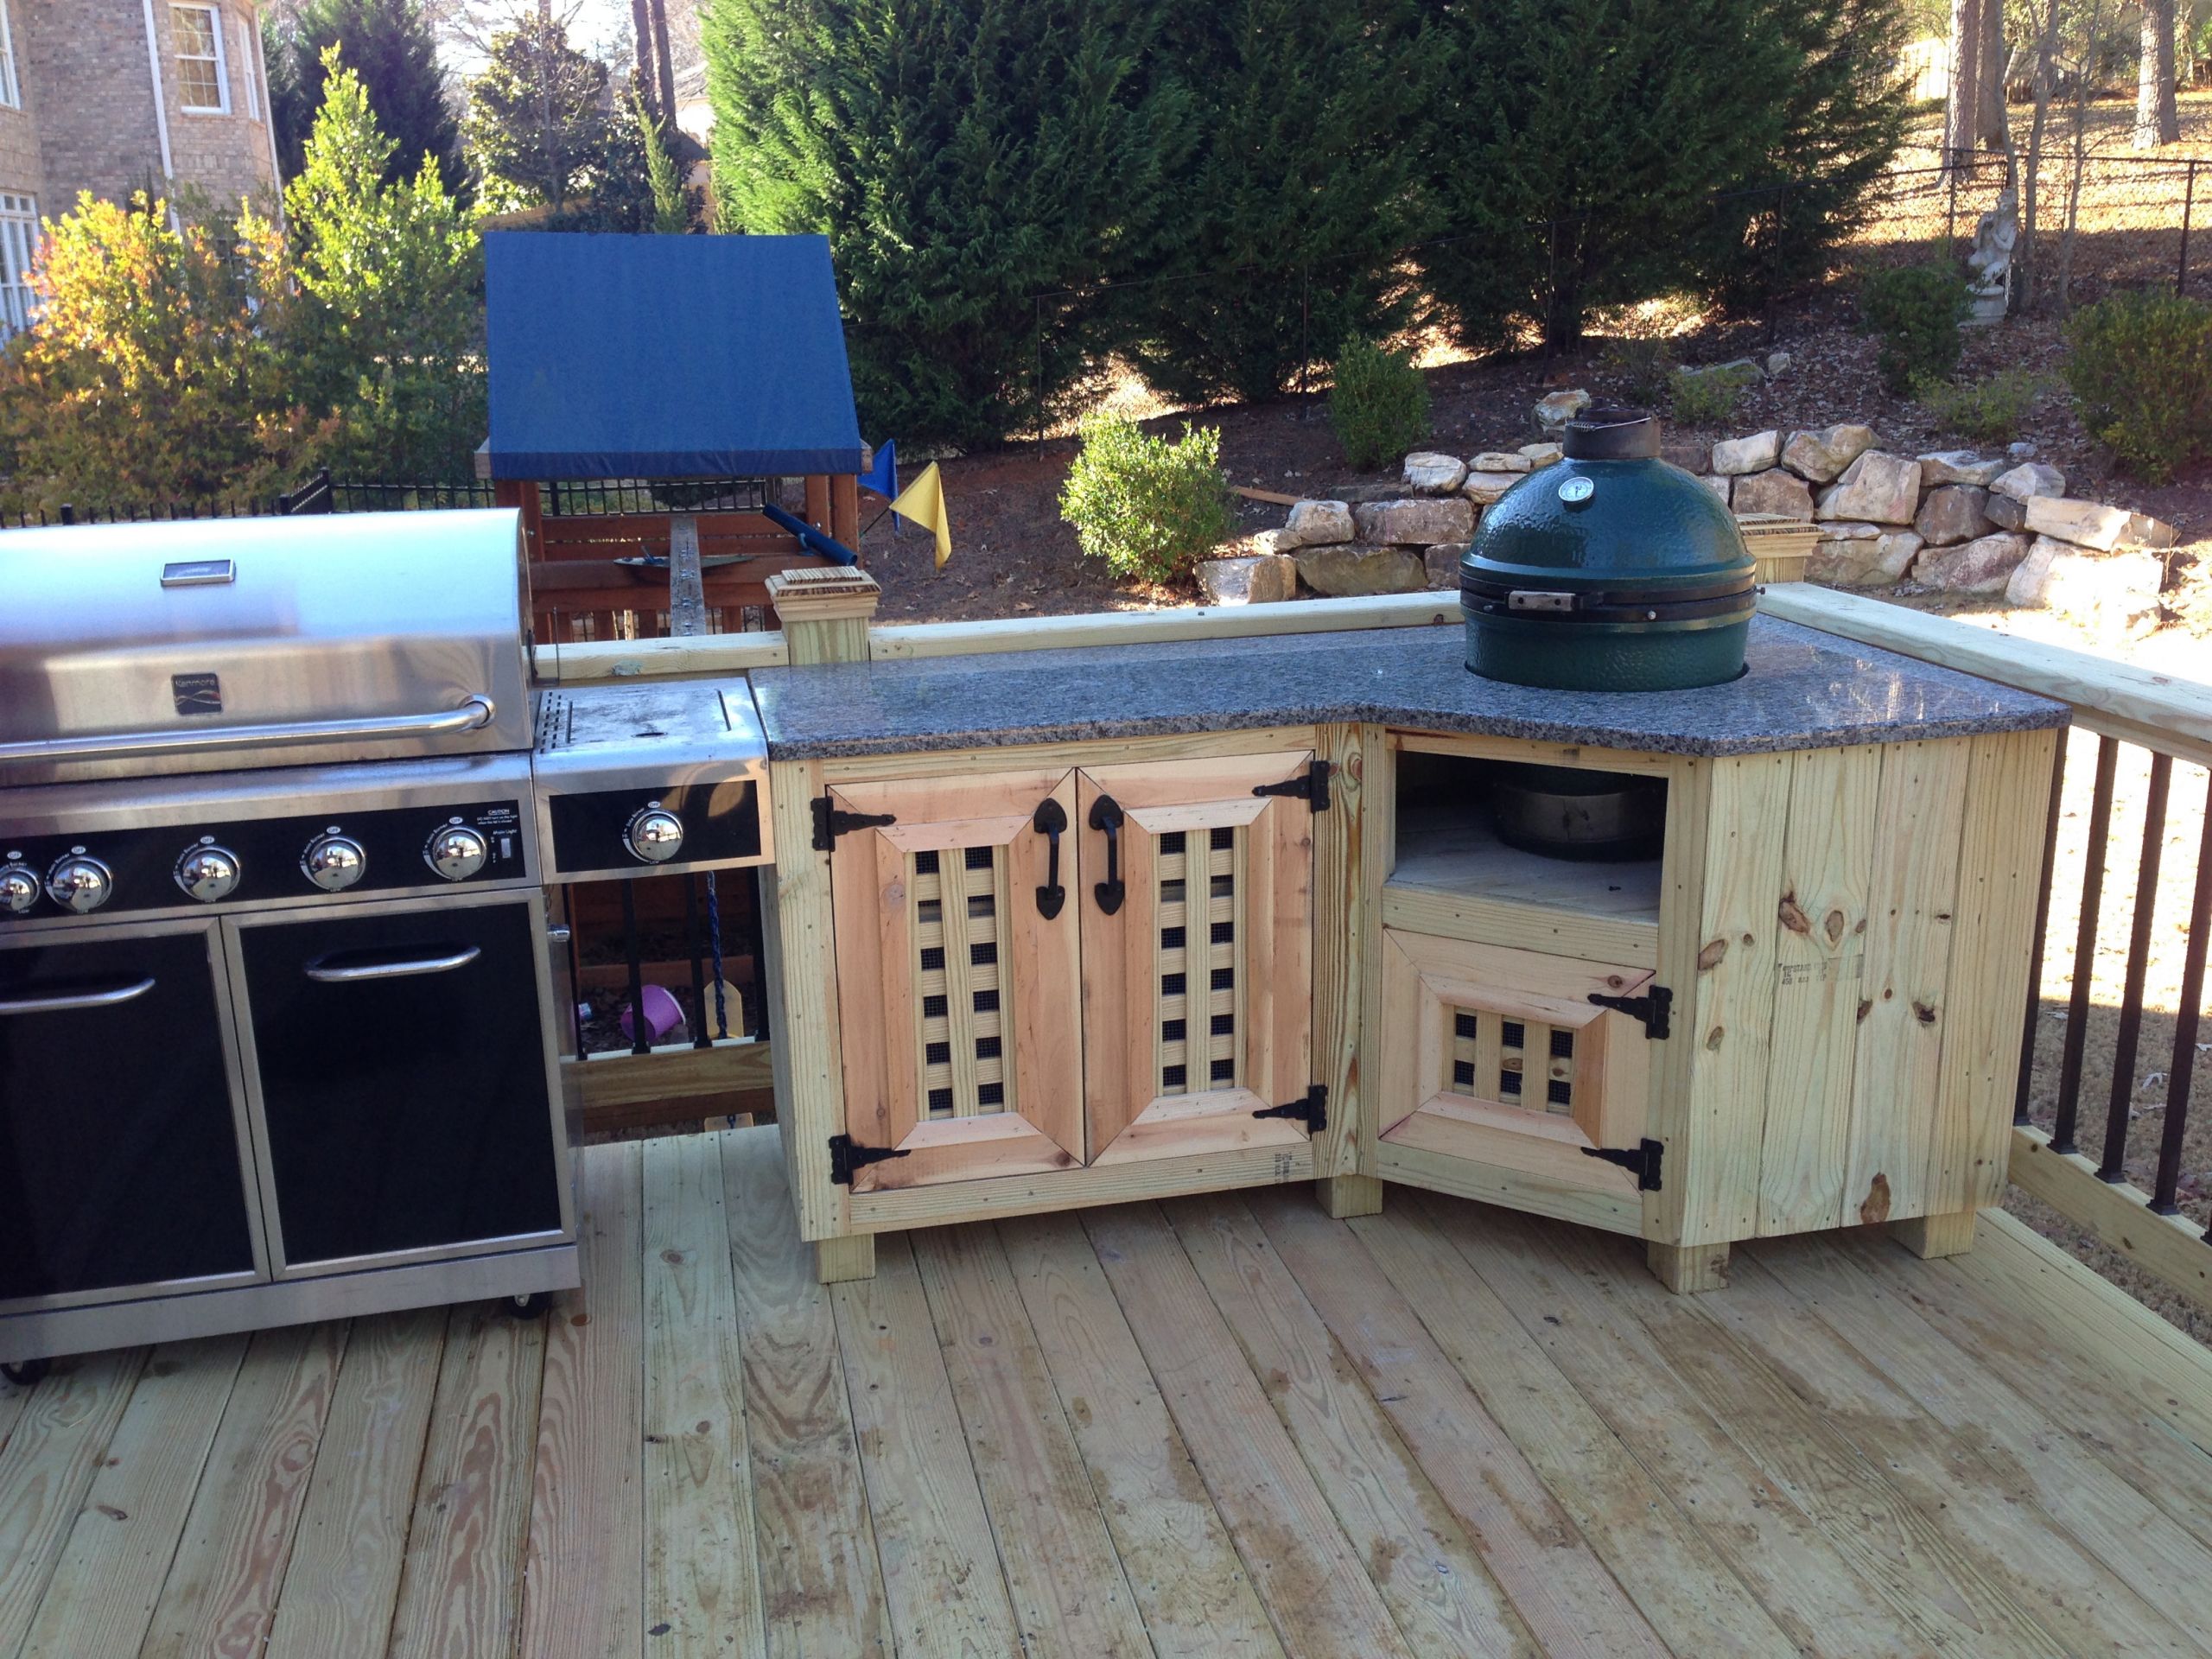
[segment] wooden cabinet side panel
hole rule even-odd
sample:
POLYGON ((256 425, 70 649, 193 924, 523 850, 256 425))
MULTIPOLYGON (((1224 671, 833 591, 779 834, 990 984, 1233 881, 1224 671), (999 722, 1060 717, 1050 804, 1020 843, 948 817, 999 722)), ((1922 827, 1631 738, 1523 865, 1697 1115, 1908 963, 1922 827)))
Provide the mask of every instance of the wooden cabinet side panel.
POLYGON ((1664 1187, 1679 1192, 1680 1244, 1720 1243, 1751 1236, 1756 1229, 1776 979, 1777 912, 1793 757, 1786 753, 1724 758, 1711 762, 1696 953, 1690 982, 1675 985, 1676 1021, 1671 1044, 1688 1046, 1691 1058, 1690 1090, 1677 1116, 1680 1144, 1669 1147, 1664 1187))
POLYGON ((803 1237, 812 1240, 840 1236, 847 1230, 847 1193, 830 1180, 829 1139, 844 1129, 844 1099, 837 1046, 841 1028, 829 858, 811 849, 810 800, 823 790, 817 765, 808 762, 778 762, 771 767, 771 808, 779 855, 772 874, 764 872, 763 889, 772 889, 771 988, 779 1005, 773 1041, 779 1073, 778 1113, 788 1124, 785 1135, 791 1193, 803 1237))
POLYGON ((2018 1065, 2045 825, 2058 733, 2044 731, 1983 736, 1971 740, 1951 957, 1945 1004, 1948 1010, 1924 1181, 1924 1213, 1938 1216, 1994 1205, 2002 1195, 2011 1143, 2011 1115, 2018 1065))
POLYGON ((1321 728, 1317 753, 1332 768, 1330 810, 1311 817, 1310 956, 1312 992, 1310 1078, 1328 1089, 1327 1126, 1314 1140, 1315 1172, 1321 1176, 1375 1173, 1375 1128, 1361 1061, 1363 1047, 1360 1027, 1363 1003, 1372 836, 1367 825, 1371 803, 1365 772, 1382 755, 1379 728, 1338 725, 1321 728))
MULTIPOLYGON (((1669 776, 1668 814, 1663 842, 1657 981, 1677 992, 1676 1036, 1662 1045, 1656 1056, 1647 1134, 1663 1145, 1666 1170, 1678 1173, 1693 1151, 1691 1110, 1695 1044, 1685 1036, 1695 1013, 1694 999, 1700 945, 1713 760, 1692 758, 1677 760, 1669 776)), ((1672 1243, 1681 1238, 1688 1186, 1679 1179, 1665 1179, 1661 1192, 1643 1193, 1643 1234, 1647 1238, 1672 1243)))
POLYGON ((1759 1172, 1758 1232, 1763 1236, 1840 1226, 1859 1003, 1865 982, 1869 885, 1872 879, 1882 749, 1870 745, 1801 753, 1795 757, 1779 882, 1776 986, 1767 1088, 1767 1113, 1759 1172))
POLYGON ((1845 1221, 1867 1224, 1927 1214, 1926 1162, 1936 1109, 1970 754, 1967 740, 1885 745, 1869 911, 1867 956, 1858 1033, 1843 1206, 1845 1221))

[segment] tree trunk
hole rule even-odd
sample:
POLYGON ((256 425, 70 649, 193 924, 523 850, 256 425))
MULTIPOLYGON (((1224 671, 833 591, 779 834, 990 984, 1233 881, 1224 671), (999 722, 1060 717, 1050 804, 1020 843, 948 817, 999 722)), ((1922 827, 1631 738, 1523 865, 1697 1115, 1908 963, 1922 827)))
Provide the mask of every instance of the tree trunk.
POLYGON ((2036 279, 2038 190, 2044 141, 2048 124, 2052 75, 2059 31, 2060 0, 2049 0, 2045 19, 2037 41, 2033 86, 2034 105, 2028 148, 2022 175, 2022 232, 2016 251, 2016 265, 2020 274, 2013 289, 2013 308, 2023 311, 2031 306, 2036 279))
POLYGON ((661 106, 653 66, 653 32, 646 0, 632 0, 637 83, 646 106, 657 120, 665 123, 669 114, 661 106))
POLYGON ((672 136, 675 130, 677 97, 665 0, 648 0, 653 25, 654 41, 662 97, 659 118, 664 134, 672 136))
POLYGON ((2144 149, 2179 140, 2175 69, 2176 9, 2174 0, 2142 0, 2138 99, 2133 137, 2134 147, 2144 149))
POLYGON ((1949 40, 1951 60, 1946 111, 1943 164, 1948 168, 1972 163, 1978 107, 1979 70, 1982 8, 1980 0, 1951 0, 1949 40))
POLYGON ((2004 0, 1983 0, 1983 20, 1980 54, 1980 97, 1976 137, 1982 147, 2000 151, 2008 149, 2006 85, 2009 60, 2004 30, 2004 0))

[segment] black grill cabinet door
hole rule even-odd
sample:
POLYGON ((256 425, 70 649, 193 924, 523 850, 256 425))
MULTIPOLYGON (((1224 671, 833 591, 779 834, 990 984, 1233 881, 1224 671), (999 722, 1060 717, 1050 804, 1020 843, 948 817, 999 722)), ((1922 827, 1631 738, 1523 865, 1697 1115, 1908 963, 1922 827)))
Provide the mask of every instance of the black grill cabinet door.
POLYGON ((545 1048, 531 939, 535 906, 526 898, 487 904, 243 926, 238 929, 283 1262, 288 1267, 555 1233, 563 1226, 545 1048))
POLYGON ((208 926, 124 939, 85 940, 0 949, 0 1302, 254 1271, 249 1213, 208 926))

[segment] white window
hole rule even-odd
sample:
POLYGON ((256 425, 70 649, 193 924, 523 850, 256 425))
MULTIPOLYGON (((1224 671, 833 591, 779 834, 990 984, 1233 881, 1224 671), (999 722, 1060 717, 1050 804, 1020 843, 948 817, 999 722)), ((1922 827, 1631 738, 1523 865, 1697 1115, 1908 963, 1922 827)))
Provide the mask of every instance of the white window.
POLYGON ((172 4, 170 8, 181 105, 185 111, 199 113, 229 113, 229 105, 224 39, 219 10, 211 5, 172 4))
POLYGON ((0 105, 13 108, 21 107, 20 88, 12 44, 12 33, 5 0, 0 0, 0 105))
POLYGON ((258 84, 256 73, 257 54, 253 24, 249 20, 240 19, 237 21, 237 41, 239 53, 240 79, 244 90, 246 116, 257 121, 261 115, 258 84))
POLYGON ((29 197, 0 194, 0 339, 19 333, 29 325, 34 298, 27 278, 41 236, 35 200, 29 197))

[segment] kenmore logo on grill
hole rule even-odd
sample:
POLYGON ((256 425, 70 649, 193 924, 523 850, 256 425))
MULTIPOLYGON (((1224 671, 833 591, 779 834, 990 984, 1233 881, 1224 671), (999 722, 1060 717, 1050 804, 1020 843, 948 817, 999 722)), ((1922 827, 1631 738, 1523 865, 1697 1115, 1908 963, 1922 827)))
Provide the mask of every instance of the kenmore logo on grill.
POLYGON ((172 674, 171 678, 173 697, 175 711, 180 715, 219 714, 223 710, 219 676, 213 673, 172 674))

